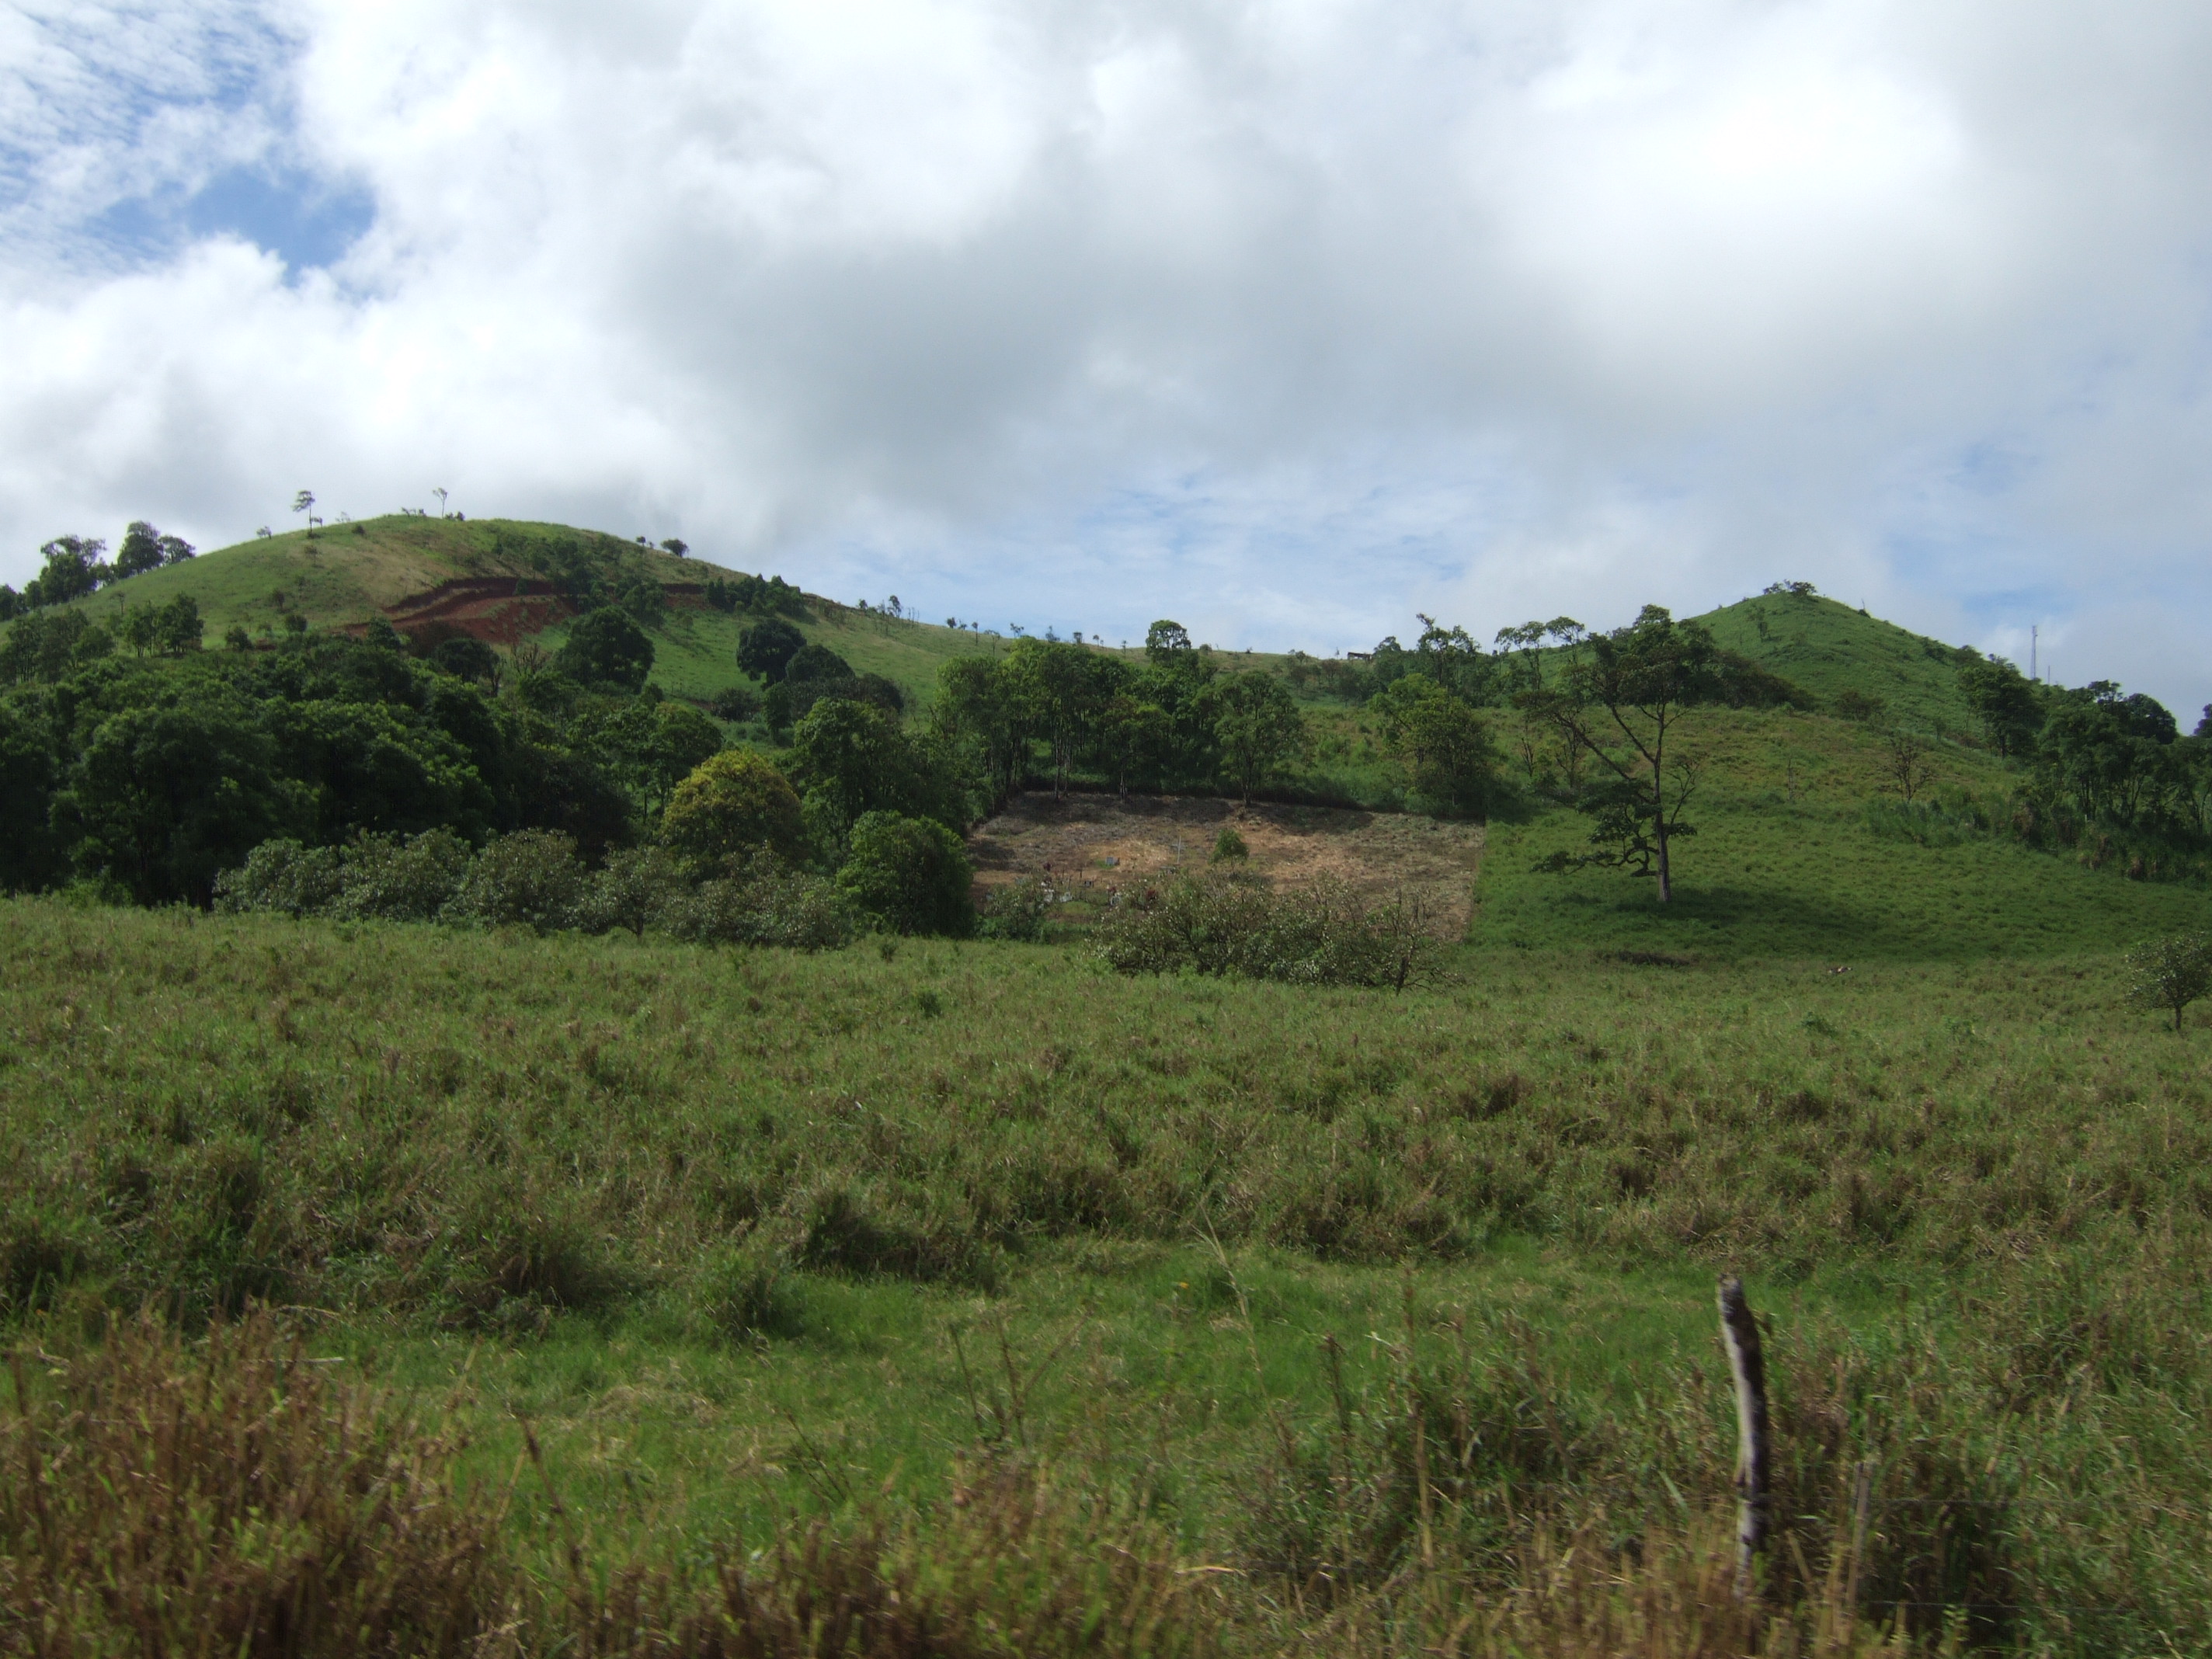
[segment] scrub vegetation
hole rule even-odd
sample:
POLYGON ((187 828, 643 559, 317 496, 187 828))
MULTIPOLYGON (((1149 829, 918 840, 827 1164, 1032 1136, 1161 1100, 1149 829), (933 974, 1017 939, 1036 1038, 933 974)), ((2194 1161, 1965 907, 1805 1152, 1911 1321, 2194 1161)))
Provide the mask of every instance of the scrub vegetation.
MULTIPOLYGON (((507 560, 568 606, 514 641, 415 627, 396 594, 349 635, 328 615, 196 651, 174 605, 226 617, 222 585, 144 593, 170 621, 129 633, 100 609, 113 589, 222 577, 236 552, 173 559, 148 526, 129 574, 70 597, 67 571, 0 640, 8 886, 0 905, 0 1316, 14 1362, 0 1456, 0 1650, 43 1652, 860 1654, 2172 1654, 2212 1647, 2206 1285, 2212 1265, 2204 740, 2118 686, 2060 690, 1784 585, 1695 623, 1655 611, 1603 637, 1560 617, 1479 643, 1446 626, 1336 662, 1212 653, 1164 622, 1140 651, 939 628, 579 532, 407 520, 389 544, 507 560), (1774 1543, 1740 1596, 1729 1540, 1734 1424, 1711 1300, 1718 1272, 1742 1273, 1765 1320, 1779 1439, 1774 1543), (1449 905, 1374 884, 1399 865, 1474 890, 1449 905)), ((241 550, 332 565, 386 530, 329 526, 241 550)))

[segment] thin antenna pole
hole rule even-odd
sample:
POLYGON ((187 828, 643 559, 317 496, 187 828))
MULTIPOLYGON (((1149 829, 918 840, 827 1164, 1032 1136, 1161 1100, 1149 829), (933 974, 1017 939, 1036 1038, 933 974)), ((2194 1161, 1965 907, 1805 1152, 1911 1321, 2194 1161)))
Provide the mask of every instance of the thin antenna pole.
POLYGON ((2039 625, 2031 625, 2031 679, 2040 679, 2038 660, 2039 641, 2039 625))

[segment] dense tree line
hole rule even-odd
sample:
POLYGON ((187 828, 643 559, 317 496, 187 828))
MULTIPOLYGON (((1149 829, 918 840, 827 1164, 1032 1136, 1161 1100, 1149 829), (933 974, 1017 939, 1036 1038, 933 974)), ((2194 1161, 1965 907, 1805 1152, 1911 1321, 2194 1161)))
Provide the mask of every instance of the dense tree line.
POLYGON ((966 757, 995 798, 1012 793, 1039 767, 1055 791, 1064 792, 1079 770, 1103 777, 1120 790, 1223 787, 1246 798, 1286 771, 1307 751, 1307 726, 1287 684, 1262 671, 1227 669, 1208 650, 1194 646, 1181 624, 1163 620, 1150 627, 1141 664, 1074 642, 1021 638, 1001 656, 958 658, 943 666, 931 713, 934 734, 966 757))
POLYGON ((9 586, 0 584, 0 621, 84 597, 146 571, 194 558, 196 550, 181 538, 164 534, 145 520, 134 520, 128 526, 114 561, 107 560, 106 540, 69 534, 57 538, 40 547, 44 565, 20 594, 9 586))

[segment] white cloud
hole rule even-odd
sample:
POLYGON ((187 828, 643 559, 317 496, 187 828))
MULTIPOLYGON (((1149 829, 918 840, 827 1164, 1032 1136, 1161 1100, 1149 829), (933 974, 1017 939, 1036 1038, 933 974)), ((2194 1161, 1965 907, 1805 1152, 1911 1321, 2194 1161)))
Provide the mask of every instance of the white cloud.
POLYGON ((896 591, 941 613, 1131 635, 1166 609, 1225 644, 1359 645, 1428 608, 1487 630, 1534 613, 1621 620, 1647 597, 1692 609, 1798 576, 1948 638, 2004 642, 2033 621, 2069 631, 2062 673, 2119 677, 2191 708, 2212 693, 2195 641, 2212 593, 2204 453, 2209 21, 2179 4, 2089 18, 2045 0, 1919 7, 1855 0, 1508 0, 1231 1, 787 0, 626 6, 412 3, 15 10, 0 28, 0 574, 20 580, 46 535, 145 514, 215 543, 275 517, 301 484, 358 514, 451 487, 468 508, 684 533, 703 550, 849 593, 896 591), (345 259, 306 274, 235 238, 118 246, 117 212, 270 157, 368 194, 374 216, 345 259), (2160 624, 2128 645, 2124 618, 2154 607, 2160 624))

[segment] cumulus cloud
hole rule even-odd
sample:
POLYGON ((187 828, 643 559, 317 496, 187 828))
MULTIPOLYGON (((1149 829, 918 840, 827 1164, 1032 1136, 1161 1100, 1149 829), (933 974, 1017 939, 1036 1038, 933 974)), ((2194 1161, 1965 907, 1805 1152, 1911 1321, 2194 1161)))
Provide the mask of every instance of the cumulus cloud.
POLYGON ((21 579, 46 535, 145 513, 214 544, 271 520, 301 484, 358 514, 451 487, 467 508, 683 535, 711 556, 847 595, 895 591, 938 613, 1131 637, 1165 609, 1223 645, 1361 646, 1428 609, 1487 630, 1539 613, 1613 623, 1649 598, 1696 610, 1790 575, 1950 639, 2004 647, 2039 623, 2071 679, 2110 674, 2191 708, 2212 693, 2197 642, 2207 599, 2205 192, 2212 21, 2178 3, 2090 20, 2050 0, 1974 0, 1941 9, 1854 0, 772 0, 627 5, 390 3, 17 9, 0 43, 0 575, 21 579), (242 170, 348 209, 336 258, 281 213, 222 210, 216 183, 242 170))

